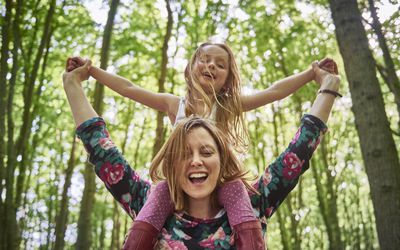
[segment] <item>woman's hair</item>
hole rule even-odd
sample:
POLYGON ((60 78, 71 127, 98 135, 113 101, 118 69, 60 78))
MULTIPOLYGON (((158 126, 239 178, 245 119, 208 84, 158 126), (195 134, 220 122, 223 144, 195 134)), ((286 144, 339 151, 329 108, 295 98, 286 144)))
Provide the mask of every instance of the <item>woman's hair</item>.
POLYGON ((210 86, 215 97, 216 113, 216 126, 228 134, 228 139, 237 152, 242 152, 246 151, 248 144, 248 136, 244 121, 242 105, 240 100, 241 86, 241 81, 239 71, 233 53, 227 44, 206 42, 200 45, 196 50, 190 61, 185 68, 185 80, 187 84, 186 105, 185 112, 187 117, 193 114, 202 115, 195 112, 195 104, 198 100, 199 96, 203 100, 210 110, 212 110, 212 106, 211 101, 199 83, 198 75, 194 71, 193 66, 197 60, 203 56, 203 47, 211 45, 218 46, 227 52, 228 56, 228 75, 225 83, 219 92, 216 93, 211 83, 210 86))
MULTIPOLYGON (((184 172, 184 163, 187 158, 187 144, 186 140, 190 132, 198 128, 205 128, 214 140, 217 146, 218 152, 220 156, 220 175, 217 183, 217 187, 224 183, 237 179, 242 179, 244 183, 249 190, 256 191, 247 183, 253 178, 249 178, 248 173, 240 162, 236 157, 228 141, 221 131, 209 120, 202 118, 192 117, 181 120, 161 149, 152 161, 150 168, 150 177, 155 182, 165 179, 167 180, 172 200, 174 202, 176 210, 185 210, 187 199, 185 199, 186 195, 179 184, 179 180, 184 172)), ((216 194, 217 190, 214 190, 213 206, 217 206, 216 194)))

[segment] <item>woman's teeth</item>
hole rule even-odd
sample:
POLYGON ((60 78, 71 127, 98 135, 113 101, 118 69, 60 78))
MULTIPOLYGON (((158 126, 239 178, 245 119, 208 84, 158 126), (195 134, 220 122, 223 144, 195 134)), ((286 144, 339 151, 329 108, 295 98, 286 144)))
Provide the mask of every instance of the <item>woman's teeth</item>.
POLYGON ((206 173, 194 173, 189 175, 189 180, 193 183, 200 183, 206 180, 208 176, 206 173))

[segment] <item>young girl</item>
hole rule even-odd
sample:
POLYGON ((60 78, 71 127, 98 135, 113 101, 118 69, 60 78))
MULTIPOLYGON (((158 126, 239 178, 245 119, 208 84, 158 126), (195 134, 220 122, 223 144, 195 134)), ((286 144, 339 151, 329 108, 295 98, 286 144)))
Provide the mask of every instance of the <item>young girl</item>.
MULTIPOLYGON (((241 96, 241 82, 238 68, 231 50, 226 44, 205 43, 200 45, 192 57, 185 70, 185 78, 187 85, 187 93, 185 97, 181 98, 171 94, 163 93, 155 93, 144 89, 119 76, 112 74, 93 66, 89 68, 89 74, 100 82, 122 95, 156 110, 166 113, 172 124, 176 125, 180 120, 192 114, 208 117, 215 121, 217 127, 226 132, 228 139, 235 149, 242 151, 246 144, 246 130, 244 126, 243 111, 248 111, 284 98, 315 78, 314 70, 310 69, 277 82, 267 89, 251 95, 241 96)), ((263 249, 263 245, 249 245, 253 242, 262 242, 261 225, 254 215, 245 186, 241 180, 225 184, 219 189, 218 200, 225 209, 234 232, 237 249, 263 249)), ((165 182, 157 186, 157 190, 151 192, 147 202, 136 218, 130 233, 136 237, 130 237, 129 249, 152 249, 159 233, 167 218, 174 210, 174 206, 171 202, 169 186, 165 182)), ((80 56, 68 59, 67 71, 72 71, 86 62, 80 56)), ((331 73, 337 71, 336 66, 331 59, 325 59, 318 65, 331 73)))

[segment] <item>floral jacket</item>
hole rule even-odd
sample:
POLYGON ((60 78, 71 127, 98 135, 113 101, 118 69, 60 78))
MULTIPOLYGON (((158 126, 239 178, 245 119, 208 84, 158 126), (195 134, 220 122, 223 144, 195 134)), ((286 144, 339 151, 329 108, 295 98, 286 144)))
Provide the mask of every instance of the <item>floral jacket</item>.
MULTIPOLYGON (((300 175, 309 168, 309 161, 321 138, 327 129, 324 123, 312 115, 305 115, 301 121, 301 125, 292 141, 286 149, 265 171, 261 177, 254 185, 260 194, 249 193, 254 212, 261 221, 264 233, 266 232, 266 219, 270 217, 297 183, 300 175)), ((83 122, 77 129, 77 133, 89 155, 89 161, 94 165, 96 173, 114 197, 132 218, 143 206, 150 191, 151 184, 140 177, 130 166, 111 140, 103 118, 96 117, 83 122)), ((235 249, 232 232, 226 213, 217 218, 204 220, 195 218, 183 213, 175 213, 165 223, 159 238, 156 248, 161 249, 235 249)))

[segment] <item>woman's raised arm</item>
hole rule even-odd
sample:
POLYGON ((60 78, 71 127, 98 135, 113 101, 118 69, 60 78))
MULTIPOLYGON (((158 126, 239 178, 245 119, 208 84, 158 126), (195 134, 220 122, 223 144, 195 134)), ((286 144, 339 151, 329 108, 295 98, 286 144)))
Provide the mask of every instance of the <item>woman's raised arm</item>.
POLYGON ((109 191, 131 217, 134 218, 136 213, 141 209, 145 202, 150 185, 148 181, 141 179, 139 175, 132 169, 121 153, 111 140, 104 120, 98 116, 87 98, 81 85, 82 81, 88 79, 88 69, 90 65, 89 59, 84 65, 63 74, 63 84, 73 115, 77 128, 76 133, 81 140, 89 156, 87 160, 92 164, 97 175, 104 183, 106 187, 109 191))
POLYGON ((260 213, 260 217, 270 217, 283 201, 289 193, 296 185, 300 177, 309 167, 309 162, 323 135, 327 129, 325 124, 327 121, 333 105, 335 97, 339 96, 338 92, 340 81, 339 76, 327 72, 319 68, 318 65, 313 65, 313 69, 316 75, 316 80, 321 87, 309 113, 302 118, 301 125, 293 139, 284 152, 279 155, 273 163, 268 166, 260 179, 254 186, 260 193, 260 195, 252 195, 251 200, 253 207, 258 208, 260 213))
MULTIPOLYGON (((89 76, 88 69, 91 63, 88 59, 84 65, 73 70, 69 72, 65 71, 63 74, 63 84, 64 88, 73 116, 76 126, 78 126, 85 121, 98 116, 96 112, 93 108, 85 94, 81 84, 82 81, 87 80, 89 76)), ((69 58, 67 64, 68 64, 69 58)))

